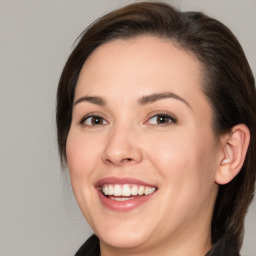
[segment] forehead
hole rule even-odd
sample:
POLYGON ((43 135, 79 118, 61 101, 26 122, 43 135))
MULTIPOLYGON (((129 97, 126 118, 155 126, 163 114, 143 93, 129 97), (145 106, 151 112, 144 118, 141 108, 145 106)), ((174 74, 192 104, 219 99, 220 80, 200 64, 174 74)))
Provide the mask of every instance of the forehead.
POLYGON ((185 97, 190 95, 194 91, 201 93, 201 83, 202 79, 201 64, 193 55, 175 46, 171 41, 150 36, 141 37, 125 40, 115 40, 99 46, 89 57, 84 64, 79 76, 77 85, 75 98, 84 94, 104 94, 104 96, 115 97, 115 95, 120 95, 124 93, 136 96, 138 94, 158 93, 160 91, 171 91, 177 94, 181 94, 185 97))

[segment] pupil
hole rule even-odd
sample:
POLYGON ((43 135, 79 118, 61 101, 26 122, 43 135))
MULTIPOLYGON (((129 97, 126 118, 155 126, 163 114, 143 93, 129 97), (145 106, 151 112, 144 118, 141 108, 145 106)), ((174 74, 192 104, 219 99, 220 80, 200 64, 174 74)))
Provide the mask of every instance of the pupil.
POLYGON ((92 119, 92 123, 96 125, 101 124, 101 119, 97 117, 95 117, 92 119))
POLYGON ((158 123, 164 123, 168 122, 168 118, 164 116, 159 116, 158 119, 158 123))

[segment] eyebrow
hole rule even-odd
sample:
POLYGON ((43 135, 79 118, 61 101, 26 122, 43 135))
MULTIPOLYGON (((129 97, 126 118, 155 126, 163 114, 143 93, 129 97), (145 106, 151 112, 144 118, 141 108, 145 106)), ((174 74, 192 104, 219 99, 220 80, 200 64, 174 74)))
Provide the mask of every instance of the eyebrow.
POLYGON ((144 105, 155 102, 159 100, 171 98, 178 100, 184 103, 191 109, 192 109, 190 105, 186 100, 174 93, 170 92, 166 92, 162 93, 154 93, 149 95, 143 96, 140 98, 139 98, 138 102, 140 105, 144 105))
POLYGON ((95 96, 85 96, 83 97, 82 97, 75 101, 76 102, 72 105, 75 105, 81 102, 91 102, 89 103, 95 104, 101 106, 107 105, 106 104, 106 103, 103 99, 103 98, 95 96))
MULTIPOLYGON (((163 93, 154 93, 149 95, 143 96, 140 98, 137 101, 139 105, 144 105, 156 102, 157 101, 170 98, 178 100, 184 103, 191 109, 192 109, 190 105, 186 100, 174 93, 170 92, 165 92, 163 93)), ((105 106, 106 104, 105 100, 103 98, 96 96, 84 96, 75 101, 73 105, 75 105, 81 102, 87 102, 101 106, 105 106)))

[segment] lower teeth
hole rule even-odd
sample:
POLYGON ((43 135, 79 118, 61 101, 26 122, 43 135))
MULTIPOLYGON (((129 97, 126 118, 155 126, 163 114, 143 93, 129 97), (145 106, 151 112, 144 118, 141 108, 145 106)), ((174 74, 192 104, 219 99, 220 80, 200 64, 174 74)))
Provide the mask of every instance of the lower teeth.
POLYGON ((113 200, 120 201, 124 201, 134 199, 134 197, 128 197, 130 198, 124 197, 110 197, 108 198, 113 200))

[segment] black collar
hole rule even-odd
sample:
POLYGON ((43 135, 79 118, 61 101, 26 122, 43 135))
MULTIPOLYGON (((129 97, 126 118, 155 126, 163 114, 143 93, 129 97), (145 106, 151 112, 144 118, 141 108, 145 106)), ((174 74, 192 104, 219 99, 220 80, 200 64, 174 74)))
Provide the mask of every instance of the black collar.
MULTIPOLYGON (((234 249, 236 248, 230 244, 227 239, 223 238, 218 241, 205 256, 239 256, 239 253, 234 249)), ((96 235, 92 235, 80 248, 75 255, 76 256, 98 256, 100 255, 100 251, 99 240, 96 235)))

